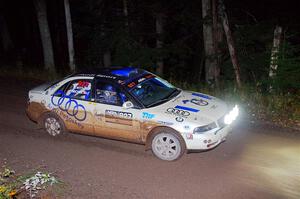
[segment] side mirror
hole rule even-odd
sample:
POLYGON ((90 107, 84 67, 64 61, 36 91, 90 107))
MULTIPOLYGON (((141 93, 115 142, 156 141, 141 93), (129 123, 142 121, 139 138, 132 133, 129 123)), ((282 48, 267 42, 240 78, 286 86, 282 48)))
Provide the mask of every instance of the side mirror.
POLYGON ((127 101, 123 103, 122 107, 126 109, 133 108, 134 106, 132 102, 131 101, 127 101))

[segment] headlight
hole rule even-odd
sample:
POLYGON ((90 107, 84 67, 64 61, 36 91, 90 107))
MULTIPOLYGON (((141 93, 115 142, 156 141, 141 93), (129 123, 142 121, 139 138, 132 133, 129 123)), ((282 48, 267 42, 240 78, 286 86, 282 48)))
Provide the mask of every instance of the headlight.
POLYGON ((207 131, 211 130, 215 128, 217 128, 217 126, 215 122, 214 122, 212 123, 211 123, 207 125, 195 128, 193 132, 195 134, 201 134, 207 131))
POLYGON ((239 113, 239 110, 237 105, 235 105, 235 106, 229 113, 225 115, 224 119, 224 123, 228 125, 232 123, 237 117, 239 113))

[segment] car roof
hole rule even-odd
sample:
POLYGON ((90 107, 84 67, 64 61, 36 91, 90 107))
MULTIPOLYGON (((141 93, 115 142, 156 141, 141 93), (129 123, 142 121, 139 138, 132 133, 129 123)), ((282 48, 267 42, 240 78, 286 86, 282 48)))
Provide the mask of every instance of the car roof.
POLYGON ((80 76, 93 77, 111 80, 112 81, 116 81, 121 80, 126 82, 141 76, 141 75, 150 74, 149 72, 142 69, 133 67, 128 67, 117 66, 113 67, 109 67, 94 69, 87 70, 83 70, 79 72, 77 72, 70 76, 73 76, 71 77, 80 76))

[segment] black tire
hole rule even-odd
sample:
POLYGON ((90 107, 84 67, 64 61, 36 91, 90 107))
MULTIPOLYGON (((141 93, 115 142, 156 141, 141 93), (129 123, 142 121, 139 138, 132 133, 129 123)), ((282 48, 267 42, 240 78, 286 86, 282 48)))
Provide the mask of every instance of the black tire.
POLYGON ((186 146, 184 141, 182 137, 175 131, 171 129, 167 128, 159 128, 152 134, 151 139, 151 145, 152 153, 158 158, 162 160, 169 161, 173 161, 177 160, 184 154, 186 150, 186 146))
POLYGON ((42 117, 41 124, 42 126, 49 135, 54 136, 58 136, 63 134, 67 131, 66 130, 64 123, 60 118, 60 117, 53 113, 45 113, 42 117))

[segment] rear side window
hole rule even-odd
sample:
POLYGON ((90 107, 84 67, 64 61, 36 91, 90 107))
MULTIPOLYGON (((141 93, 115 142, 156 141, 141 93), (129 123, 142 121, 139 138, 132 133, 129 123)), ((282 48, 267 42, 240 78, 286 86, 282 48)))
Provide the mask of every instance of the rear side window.
POLYGON ((84 80, 78 80, 72 81, 66 89, 65 94, 70 97, 76 99, 89 100, 91 97, 91 84, 92 86, 91 80, 86 80, 86 79, 84 80))
POLYGON ((90 100, 91 98, 91 94, 92 80, 88 79, 77 79, 79 80, 74 80, 65 84, 56 91, 54 95, 60 97, 64 95, 74 99, 86 100, 90 100))
POLYGON ((66 83, 58 89, 57 88, 56 92, 52 95, 60 97, 63 96, 66 88, 69 84, 71 82, 68 82, 66 83))

